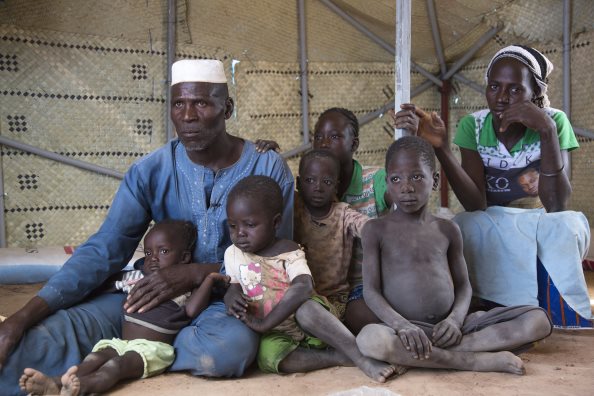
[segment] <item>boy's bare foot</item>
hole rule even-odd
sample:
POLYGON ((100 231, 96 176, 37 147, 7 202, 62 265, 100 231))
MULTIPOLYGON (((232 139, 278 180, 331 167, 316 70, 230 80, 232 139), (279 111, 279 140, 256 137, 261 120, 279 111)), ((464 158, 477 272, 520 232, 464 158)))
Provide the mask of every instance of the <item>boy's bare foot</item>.
POLYGON ((80 391, 80 380, 76 374, 78 370, 78 366, 74 366, 69 368, 65 374, 61 378, 62 388, 59 396, 75 396, 79 395, 80 391))
POLYGON ((505 372, 520 375, 525 375, 525 370, 523 362, 519 357, 510 352, 502 351, 503 352, 485 353, 479 353, 480 357, 476 361, 474 371, 488 371, 505 372))
POLYGON ((378 382, 383 383, 390 377, 396 373, 396 369, 394 365, 370 358, 366 357, 362 357, 356 364, 366 375, 378 382))
POLYGON ((328 348, 328 352, 333 356, 329 359, 333 359, 336 365, 346 367, 352 367, 356 366, 354 362, 344 354, 337 350, 332 348, 328 348))
POLYGON ((408 367, 407 366, 397 365, 393 364, 394 368, 394 376, 400 376, 404 374, 408 371, 408 367))
POLYGON ((23 374, 19 380, 19 387, 25 392, 35 395, 56 395, 60 393, 60 385, 55 378, 47 376, 41 372, 30 368, 25 368, 23 374))

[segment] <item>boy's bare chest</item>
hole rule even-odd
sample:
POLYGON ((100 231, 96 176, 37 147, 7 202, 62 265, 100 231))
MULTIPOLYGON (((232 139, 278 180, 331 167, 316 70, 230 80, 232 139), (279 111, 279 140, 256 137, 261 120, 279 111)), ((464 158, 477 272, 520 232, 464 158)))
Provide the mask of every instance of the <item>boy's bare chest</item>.
POLYGON ((382 257, 391 256, 403 258, 418 259, 434 259, 440 256, 447 260, 447 252, 449 244, 449 239, 441 232, 434 227, 428 226, 408 225, 400 227, 393 227, 385 232, 382 239, 382 257))

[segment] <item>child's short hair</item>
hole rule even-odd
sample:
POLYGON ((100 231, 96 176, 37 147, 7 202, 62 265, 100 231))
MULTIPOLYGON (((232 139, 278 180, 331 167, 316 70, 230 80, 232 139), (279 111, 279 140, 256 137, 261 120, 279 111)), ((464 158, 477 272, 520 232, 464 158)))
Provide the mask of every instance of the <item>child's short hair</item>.
POLYGON ((160 230, 165 230, 169 232, 174 235, 176 239, 180 239, 183 241, 185 249, 191 252, 194 250, 197 239, 197 231, 195 225, 191 221, 170 219, 166 219, 154 225, 151 231, 160 230))
POLYGON ((228 205, 237 198, 242 197, 253 198, 260 202, 264 208, 269 210, 274 214, 278 213, 282 214, 283 210, 283 199, 282 192, 277 182, 273 179, 267 176, 257 175, 251 175, 240 180, 231 190, 228 195, 227 204, 228 205))
POLYGON ((344 116, 347 120, 351 127, 354 137, 359 137, 359 124, 357 118, 353 112, 344 108, 334 107, 328 109, 321 113, 315 125, 315 129, 317 129, 320 119, 324 116, 329 113, 334 113, 332 112, 338 113, 344 116))
POLYGON ((400 138, 391 144, 386 154, 385 167, 387 169, 389 164, 397 152, 401 150, 410 150, 419 155, 423 162, 425 162, 430 168, 433 173, 436 169, 435 151, 429 142, 422 138, 417 136, 405 136, 400 138))
POLYGON ((328 150, 319 149, 315 149, 306 152, 301 158, 299 164, 299 169, 298 167, 299 174, 301 174, 307 162, 313 159, 320 158, 326 158, 330 160, 334 163, 337 174, 337 176, 340 172, 340 162, 334 153, 328 150))

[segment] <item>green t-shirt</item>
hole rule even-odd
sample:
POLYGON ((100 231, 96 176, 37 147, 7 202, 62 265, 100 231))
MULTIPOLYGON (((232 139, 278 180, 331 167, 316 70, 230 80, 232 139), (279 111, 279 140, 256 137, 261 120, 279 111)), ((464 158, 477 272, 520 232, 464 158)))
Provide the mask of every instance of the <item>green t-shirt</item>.
MULTIPOLYGON (((454 141, 459 147, 479 152, 484 164, 487 201, 487 206, 508 206, 519 200, 531 199, 538 202, 538 180, 541 156, 540 135, 537 131, 527 128, 525 134, 514 146, 510 151, 497 139, 492 122, 492 115, 489 110, 485 109, 463 117, 460 121, 454 141)), ((557 127, 560 149, 570 151, 579 147, 578 143, 570 123, 564 112, 551 108, 546 108, 542 110, 553 119, 557 127)))
POLYGON ((387 190, 385 169, 381 167, 361 166, 358 161, 353 160, 354 166, 353 175, 349 186, 340 200, 347 203, 354 209, 372 218, 376 218, 386 210, 387 206, 384 196, 387 190))

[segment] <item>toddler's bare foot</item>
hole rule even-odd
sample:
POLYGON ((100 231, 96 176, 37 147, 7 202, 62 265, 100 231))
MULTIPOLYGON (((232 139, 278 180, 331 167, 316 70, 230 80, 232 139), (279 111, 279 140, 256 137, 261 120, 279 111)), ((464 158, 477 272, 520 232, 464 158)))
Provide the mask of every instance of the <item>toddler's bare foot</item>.
POLYGON ((60 385, 55 378, 47 376, 41 372, 30 368, 25 368, 23 374, 19 380, 19 387, 25 392, 35 395, 56 395, 60 393, 60 385))
POLYGON ((520 375, 525 375, 525 370, 523 362, 519 357, 510 352, 504 351, 503 352, 487 353, 482 354, 475 364, 475 371, 488 371, 505 372, 520 375))
POLYGON ((69 368, 65 374, 61 377, 62 388, 59 396, 75 396, 79 395, 80 391, 80 380, 76 374, 78 370, 78 366, 74 366, 69 368))
POLYGON ((355 362, 358 367, 368 376, 376 381, 381 383, 386 382, 386 380, 396 372, 395 366, 381 361, 366 357, 362 357, 358 362, 355 362))

